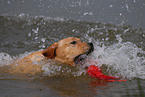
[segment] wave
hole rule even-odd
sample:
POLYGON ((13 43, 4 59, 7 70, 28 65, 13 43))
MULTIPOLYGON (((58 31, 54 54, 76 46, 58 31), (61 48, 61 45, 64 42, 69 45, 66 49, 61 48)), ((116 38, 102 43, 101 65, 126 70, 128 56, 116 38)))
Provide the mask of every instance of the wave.
POLYGON ((101 47, 96 45, 96 49, 93 54, 92 56, 93 60, 94 60, 99 63, 101 67, 105 66, 105 72, 111 75, 121 76, 125 78, 130 79, 136 78, 145 79, 145 61, 145 51, 144 51, 140 48, 139 48, 134 44, 130 42, 126 42, 124 43, 119 43, 108 46, 104 46, 104 45, 101 47))
MULTIPOLYGON (((17 59, 20 59, 31 53, 31 51, 35 51, 39 49, 43 49, 55 42, 60 40, 60 39, 72 36, 80 38, 84 41, 90 41, 94 43, 95 49, 90 58, 98 62, 100 66, 104 67, 104 73, 110 75, 121 76, 125 78, 130 79, 136 78, 145 79, 145 71, 144 73, 145 67, 145 45, 144 40, 145 36, 144 34, 145 30, 140 28, 134 28, 130 26, 120 25, 116 25, 108 23, 103 23, 97 22, 97 23, 78 21, 67 20, 63 18, 55 18, 40 16, 32 17, 24 14, 21 14, 17 16, 0 16, 0 29, 3 29, 0 34, 1 40, 0 47, 1 45, 0 62, 0 66, 5 66, 9 64, 17 59), (22 51, 29 51, 23 54, 22 51), (5 50, 5 48, 9 49, 11 50, 5 50)), ((80 76, 85 74, 85 70, 81 67, 77 67, 73 69, 66 67, 55 65, 58 63, 53 63, 53 65, 48 62, 44 64, 43 69, 46 76, 49 75, 49 76, 62 73, 71 74, 74 76, 80 76)), ((89 63, 84 65, 90 65, 89 63)))
MULTIPOLYGON (((132 79, 136 78, 145 79, 145 71, 144 73, 145 67, 145 56, 144 58, 145 52, 140 48, 139 48, 134 44, 130 42, 128 42, 122 43, 122 42, 108 46, 102 45, 104 46, 99 46, 97 42, 95 44, 95 49, 93 53, 91 54, 90 59, 95 61, 99 63, 100 66, 105 67, 103 71, 104 71, 105 74, 107 74, 115 76, 122 76, 123 78, 132 79)), ((85 74, 85 70, 82 65, 75 68, 73 67, 69 67, 62 65, 60 65, 56 62, 51 62, 50 60, 43 63, 43 65, 42 70, 44 71, 44 75, 46 76, 50 76, 62 74, 68 75, 70 74, 74 76, 80 76, 85 74)), ((0 53, 0 64, 1 66, 5 66, 16 60, 17 58, 20 59, 31 53, 32 52, 27 52, 25 53, 20 55, 16 57, 10 55, 6 53, 0 53)), ((87 63, 83 65, 85 66, 87 65, 91 65, 93 64, 87 63)))

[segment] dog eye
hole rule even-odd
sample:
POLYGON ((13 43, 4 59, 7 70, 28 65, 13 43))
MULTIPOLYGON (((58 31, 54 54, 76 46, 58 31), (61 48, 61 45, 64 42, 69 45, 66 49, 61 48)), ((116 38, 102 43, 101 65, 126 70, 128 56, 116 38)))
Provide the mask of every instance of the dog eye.
POLYGON ((75 41, 73 41, 69 44, 76 44, 78 42, 75 41))

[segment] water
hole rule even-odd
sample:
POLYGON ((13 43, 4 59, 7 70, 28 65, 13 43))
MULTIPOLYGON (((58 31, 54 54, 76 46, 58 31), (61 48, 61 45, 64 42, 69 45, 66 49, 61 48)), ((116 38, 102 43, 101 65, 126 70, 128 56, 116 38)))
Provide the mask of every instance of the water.
MULTIPOLYGON (((38 10, 38 14, 34 9, 36 8, 25 10, 20 8, 18 11, 18 6, 25 6, 26 9, 27 7, 25 4, 29 3, 25 0, 17 2, 13 0, 12 1, 8 0, 5 1, 1 0, 1 4, 0 8, 5 5, 8 5, 2 10, 0 10, 0 53, 0 67, 4 66, 7 68, 0 68, 0 96, 3 97, 9 96, 12 97, 37 97, 48 97, 46 96, 59 97, 67 96, 76 97, 117 97, 129 97, 127 96, 136 97, 144 97, 145 95, 145 39, 144 18, 142 18, 145 14, 140 12, 142 12, 144 6, 136 0, 128 1, 129 0, 123 1, 119 7, 126 10, 124 14, 124 10, 123 12, 117 11, 118 17, 114 12, 116 19, 112 20, 113 17, 108 14, 103 13, 103 17, 99 17, 99 20, 95 19, 97 14, 93 8, 88 6, 92 5, 93 7, 96 1, 92 0, 92 2, 87 0, 85 1, 68 1, 65 3, 59 3, 59 1, 54 2, 50 0, 47 8, 52 8, 52 10, 56 9, 53 4, 59 4, 55 7, 60 7, 60 12, 56 11, 54 13, 49 9, 44 15, 44 12, 46 7, 45 3, 40 0, 39 3, 31 0, 30 6, 33 2, 35 8, 39 7, 41 11, 38 10), (47 60, 43 63, 43 67, 44 73, 36 75, 13 75, 7 72, 8 69, 7 66, 18 59, 21 59, 31 53, 48 47, 53 43, 70 36, 81 38, 82 41, 93 42, 95 49, 93 53, 88 57, 91 59, 98 62, 103 68, 104 73, 115 76, 120 76, 128 81, 124 82, 106 82, 100 81, 95 78, 91 78, 87 76, 85 71, 82 66, 73 67, 67 66, 59 62, 52 60, 47 60), (135 4, 139 4, 138 8, 140 8, 139 14, 133 16, 129 15, 130 18, 126 18, 125 13, 136 14, 137 10, 133 11, 135 4), (65 7, 69 14, 65 15, 60 14, 65 7), (13 11, 8 11, 8 9, 17 3, 20 5, 14 6, 13 11), (48 14, 51 11, 53 13, 52 16, 48 14), (77 8, 73 10, 68 7, 77 8), (82 9, 88 7, 88 10, 84 10, 82 9), (133 21, 129 19, 136 17, 133 21), (123 17, 118 22, 120 16, 123 17), (70 3, 67 7, 66 3, 70 3), (80 10, 76 9, 80 7, 80 10), (109 18, 105 18, 106 15, 109 18), (137 22, 141 19, 141 22, 137 22), (61 7, 61 5, 65 5, 61 7)), ((117 1, 111 0, 109 1, 112 2, 107 4, 109 8, 115 8, 117 1)), ((99 4, 97 7, 101 10, 107 11, 107 7, 101 8, 99 4)), ((87 63, 83 65, 91 65, 87 63)), ((99 15, 100 11, 97 10, 99 15)), ((104 2, 103 0, 99 3, 104 2)))
MULTIPOLYGON (((94 95, 104 96, 110 92, 111 92, 110 97, 116 95, 144 95, 144 87, 145 71, 144 73, 145 67, 145 47, 144 40, 145 30, 140 28, 138 29, 129 26, 108 24, 97 22, 99 23, 82 22, 78 21, 66 20, 62 20, 54 18, 42 17, 32 17, 24 16, 18 15, 20 16, 1 16, 0 19, 1 33, 0 31, 1 41, 1 46, 0 51, 1 49, 0 57, 1 63, 0 61, 1 66, 5 66, 16 60, 17 58, 21 59, 27 55, 35 51, 46 48, 53 43, 67 37, 71 36, 78 37, 85 41, 91 41, 94 43, 95 49, 90 58, 98 62, 100 66, 105 66, 105 74, 117 76, 121 76, 129 81, 118 83, 119 82, 107 83, 101 82, 99 83, 94 81, 97 79, 91 79, 85 74, 85 70, 80 67, 73 67, 57 65, 61 63, 51 62, 51 60, 46 61, 43 66, 44 74, 40 76, 27 76, 27 78, 20 77, 1 73, 1 84, 5 83, 4 84, 1 89, 5 88, 2 92, 7 91, 6 87, 10 87, 5 82, 13 84, 9 89, 18 88, 12 93, 9 95, 19 95, 16 93, 19 86, 12 81, 15 80, 19 83, 23 83, 25 87, 19 92, 21 96, 25 95, 21 91, 28 93, 29 96, 34 95, 36 91, 40 92, 41 88, 40 89, 31 88, 29 85, 33 87, 33 85, 37 88, 39 87, 39 84, 43 88, 40 96, 48 94, 43 91, 53 91, 54 93, 49 92, 51 96, 57 95, 58 96, 64 95, 71 96, 76 96, 81 95, 85 96, 89 95, 96 96, 94 95), (30 91, 34 91, 34 93, 26 91, 28 87, 30 91), (116 86, 120 85, 119 86, 116 91, 116 86), (131 89, 130 87, 130 83, 132 83, 131 89), (42 84, 47 84, 47 88, 45 85, 42 84), (121 90, 122 94, 119 94, 121 90), (113 90, 111 91, 107 89, 113 90), (127 92, 125 91, 127 88, 127 92)), ((8 94, 2 93, 3 96, 8 94)))
POLYGON ((30 0, 32 1, 23 0, 19 1, 15 0, 0 0, 0 14, 11 15, 18 15, 22 13, 27 15, 34 16, 43 16, 57 18, 64 18, 70 20, 86 21, 91 22, 95 22, 97 21, 106 23, 121 24, 127 24, 137 27, 145 28, 145 21, 144 19, 145 15, 144 11, 145 7, 145 1, 143 0, 116 0, 71 0, 54 0, 30 0))

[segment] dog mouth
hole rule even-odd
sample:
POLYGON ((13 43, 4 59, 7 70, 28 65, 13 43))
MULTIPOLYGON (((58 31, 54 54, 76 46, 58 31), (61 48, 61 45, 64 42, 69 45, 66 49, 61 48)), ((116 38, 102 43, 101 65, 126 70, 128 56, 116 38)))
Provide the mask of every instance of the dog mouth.
POLYGON ((76 64, 84 64, 85 60, 86 60, 88 55, 95 50, 94 49, 93 43, 88 43, 88 44, 90 47, 89 51, 85 52, 87 53, 81 54, 79 55, 74 58, 75 65, 76 64))

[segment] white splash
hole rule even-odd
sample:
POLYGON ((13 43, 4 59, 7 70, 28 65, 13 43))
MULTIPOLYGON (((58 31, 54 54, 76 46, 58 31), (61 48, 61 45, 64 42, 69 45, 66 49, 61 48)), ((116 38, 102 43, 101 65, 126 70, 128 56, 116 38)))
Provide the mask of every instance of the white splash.
POLYGON ((3 53, 0 53, 0 66, 6 65, 5 66, 11 63, 13 59, 9 54, 5 53, 1 52, 3 53))
MULTIPOLYGON (((123 43, 121 38, 120 35, 118 35, 116 36, 119 42, 115 44, 108 46, 103 45, 101 46, 97 45, 100 44, 96 41, 95 45, 94 43, 95 48, 94 52, 93 52, 91 57, 90 55, 90 58, 99 63, 100 66, 104 66, 107 67, 106 72, 104 73, 109 73, 109 75, 121 76, 124 78, 131 79, 136 78, 145 79, 145 56, 144 58, 145 52, 140 48, 139 48, 134 44, 130 42, 125 42, 123 43), (139 56, 138 54, 142 54, 142 57, 141 55, 139 56)), ((54 65, 48 62, 47 62, 43 65, 42 70, 44 70, 44 74, 48 75, 49 76, 56 75, 61 73, 66 74, 71 74, 75 76, 80 76, 83 74, 85 74, 85 69, 83 68, 78 67, 78 70, 74 71, 73 70, 73 69, 65 67, 65 69, 62 65, 60 66, 56 65, 58 63, 53 63, 54 65)), ((18 55, 17 57, 14 57, 8 54, 4 53, 0 53, 0 66, 8 65, 9 64, 16 59, 21 59, 33 52, 26 52, 26 53, 18 55)))
POLYGON ((97 41, 95 45, 95 50, 92 55, 92 58, 102 66, 104 63, 106 67, 107 65, 107 70, 106 72, 113 75, 121 76, 125 78, 131 79, 134 78, 138 78, 145 79, 145 60, 144 56, 140 56, 139 58, 138 54, 145 54, 145 52, 140 48, 139 48, 134 44, 130 42, 121 43, 122 39, 118 36, 117 36, 119 40, 119 43, 111 45, 112 46, 104 46, 104 45, 101 47, 97 45, 97 41))
POLYGON ((93 15, 93 12, 87 12, 83 13, 84 16, 89 15, 93 15))

